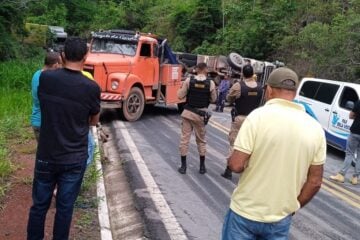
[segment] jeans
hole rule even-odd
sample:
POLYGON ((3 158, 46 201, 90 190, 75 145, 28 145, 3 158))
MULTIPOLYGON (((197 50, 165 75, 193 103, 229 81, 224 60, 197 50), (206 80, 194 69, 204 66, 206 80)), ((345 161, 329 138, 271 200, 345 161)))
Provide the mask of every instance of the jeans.
POLYGON ((360 164, 358 160, 359 160, 360 150, 360 135, 351 133, 348 138, 345 152, 346 154, 343 167, 340 171, 339 173, 345 176, 346 173, 351 166, 352 161, 356 162, 355 172, 354 176, 359 176, 360 174, 360 164), (355 157, 355 152, 356 154, 356 160, 355 157))
POLYGON ((89 130, 88 139, 88 157, 86 165, 90 165, 93 160, 94 156, 94 153, 96 145, 93 135, 91 131, 92 130, 89 130))
POLYGON ((270 223, 266 223, 254 221, 247 219, 237 214, 230 209, 227 214, 226 214, 222 231, 222 240, 287 240, 290 227, 291 223, 291 215, 288 216, 281 220, 277 222, 270 223))
POLYGON ((223 111, 225 103, 226 96, 226 92, 220 92, 217 100, 216 107, 216 111, 223 111))
POLYGON ((37 159, 35 165, 32 193, 33 204, 30 210, 27 229, 27 240, 39 240, 44 239, 44 226, 47 212, 51 203, 54 188, 57 184, 56 207, 56 211, 53 232, 53 240, 63 240, 68 239, 72 219, 74 204, 79 192, 86 167, 86 163, 85 159, 82 163, 68 164, 57 164, 51 163, 37 159))

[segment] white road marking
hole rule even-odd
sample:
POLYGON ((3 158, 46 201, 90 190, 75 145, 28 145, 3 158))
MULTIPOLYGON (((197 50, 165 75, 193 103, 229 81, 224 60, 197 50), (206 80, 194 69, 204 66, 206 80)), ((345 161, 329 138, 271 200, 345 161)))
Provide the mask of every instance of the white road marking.
POLYGON ((117 121, 114 124, 116 125, 116 129, 120 129, 122 136, 123 136, 135 162, 148 191, 156 207, 168 233, 171 239, 176 240, 188 239, 187 237, 166 201, 155 181, 146 165, 135 144, 130 135, 123 122, 117 121))
POLYGON ((101 239, 104 240, 112 240, 112 232, 111 232, 109 216, 106 196, 103 175, 102 168, 100 158, 99 146, 98 135, 96 127, 92 127, 92 131, 96 145, 96 150, 94 156, 94 160, 96 164, 96 168, 99 172, 100 174, 99 178, 97 182, 97 195, 99 199, 98 209, 98 213, 101 239))

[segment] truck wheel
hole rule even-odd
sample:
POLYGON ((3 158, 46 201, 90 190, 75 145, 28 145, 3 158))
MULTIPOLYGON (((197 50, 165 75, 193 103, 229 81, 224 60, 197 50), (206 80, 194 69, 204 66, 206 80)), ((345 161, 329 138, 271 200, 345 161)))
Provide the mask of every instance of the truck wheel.
POLYGON ((135 121, 140 118, 144 110, 145 101, 144 99, 144 95, 142 91, 142 90, 137 87, 133 87, 130 91, 130 92, 127 98, 123 103, 122 110, 122 114, 125 120, 130 121, 130 122, 135 121))
POLYGON ((236 70, 237 70, 241 71, 243 63, 244 63, 244 61, 241 55, 238 54, 234 52, 233 52, 231 53, 230 53, 227 59, 230 66, 236 70))

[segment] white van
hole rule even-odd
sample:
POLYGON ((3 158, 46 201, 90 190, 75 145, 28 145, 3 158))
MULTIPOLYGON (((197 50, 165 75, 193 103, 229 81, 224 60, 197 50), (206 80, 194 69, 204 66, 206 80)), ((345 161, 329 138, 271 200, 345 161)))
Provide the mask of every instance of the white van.
POLYGON ((349 130, 353 120, 349 119, 349 114, 357 100, 359 100, 360 92, 360 85, 358 84, 314 78, 303 78, 297 91, 295 100, 304 105, 307 112, 309 114, 319 121, 325 131, 327 143, 332 146, 343 151, 346 149, 346 141, 351 130, 349 130))

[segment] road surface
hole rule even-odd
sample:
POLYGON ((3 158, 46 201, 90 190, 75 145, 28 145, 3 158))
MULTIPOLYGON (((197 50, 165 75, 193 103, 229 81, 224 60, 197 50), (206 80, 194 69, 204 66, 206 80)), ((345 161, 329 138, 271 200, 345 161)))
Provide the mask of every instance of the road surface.
MULTIPOLYGON (((116 112, 110 110, 103 113, 102 118, 102 124, 119 150, 120 159, 126 159, 125 163, 128 178, 132 189, 140 202, 138 205, 148 205, 142 208, 147 223, 152 224, 149 230, 161 235, 166 231, 170 233, 159 238, 186 239, 220 239, 224 215, 228 209, 231 195, 239 179, 238 175, 234 173, 232 181, 224 179, 220 175, 224 170, 228 148, 227 132, 230 126, 230 114, 228 110, 223 113, 214 113, 207 127, 207 151, 206 160, 207 172, 204 176, 198 173, 199 165, 199 158, 193 135, 192 137, 188 157, 188 167, 186 175, 182 175, 177 172, 180 162, 178 147, 180 135, 180 127, 181 119, 175 108, 168 108, 155 107, 146 110, 141 119, 135 122, 124 122, 120 120, 116 112)), ((340 239, 353 240, 360 239, 360 186, 353 186, 348 182, 344 184, 336 184, 328 180, 329 175, 335 173, 341 166, 344 154, 329 147, 325 166, 324 183, 321 189, 314 199, 304 208, 297 212, 293 218, 290 234, 290 239, 297 240, 304 240, 340 239)), ((353 167, 348 174, 352 173, 353 167)))

